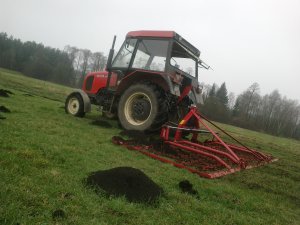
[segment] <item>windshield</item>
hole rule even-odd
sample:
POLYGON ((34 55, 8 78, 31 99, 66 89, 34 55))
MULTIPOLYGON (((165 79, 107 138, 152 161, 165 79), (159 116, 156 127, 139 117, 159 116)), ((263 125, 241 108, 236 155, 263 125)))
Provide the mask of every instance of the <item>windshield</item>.
POLYGON ((165 66, 168 48, 168 43, 170 43, 166 40, 141 40, 138 45, 138 48, 132 65, 132 69, 133 68, 158 71, 165 71, 165 66))
POLYGON ((176 42, 175 42, 173 46, 173 48, 171 54, 170 64, 180 70, 194 77, 196 77, 197 67, 197 60, 190 54, 189 54, 187 50, 176 42))
POLYGON ((114 67, 118 67, 122 68, 123 67, 127 68, 128 67, 134 50, 137 40, 138 39, 127 39, 123 44, 121 48, 116 56, 112 65, 114 67))

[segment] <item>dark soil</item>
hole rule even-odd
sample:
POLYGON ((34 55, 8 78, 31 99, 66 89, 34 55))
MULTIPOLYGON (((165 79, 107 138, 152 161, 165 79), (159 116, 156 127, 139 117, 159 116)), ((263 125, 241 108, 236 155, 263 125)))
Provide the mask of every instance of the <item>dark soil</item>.
POLYGON ((136 139, 142 138, 143 139, 147 137, 147 134, 146 133, 142 131, 132 130, 122 130, 119 134, 123 136, 126 136, 136 139))
POLYGON ((90 123, 93 125, 98 126, 100 126, 106 128, 112 128, 112 125, 108 122, 104 120, 96 120, 90 123))
POLYGON ((0 89, 0 96, 3 97, 9 97, 9 95, 2 89, 0 89))
POLYGON ((159 132, 147 131, 146 129, 146 131, 130 130, 122 130, 119 134, 123 136, 124 136, 124 135, 132 138, 137 139, 141 137, 156 136, 160 134, 159 132))
POLYGON ((10 97, 9 94, 13 94, 11 91, 3 89, 0 89, 0 96, 5 97, 10 97))
POLYGON ((198 192, 197 191, 193 189, 193 185, 187 180, 182 180, 184 181, 180 181, 179 184, 179 188, 180 188, 182 192, 187 193, 193 195, 198 195, 198 192))
POLYGON ((124 130, 119 133, 119 134, 123 136, 127 136, 131 141, 132 138, 132 143, 134 143, 134 145, 141 145, 139 144, 146 145, 150 145, 154 148, 160 149, 161 143, 161 141, 160 136, 154 133, 149 133, 140 131, 132 130, 124 130))
POLYGON ((101 171, 92 172, 86 180, 86 185, 96 189, 96 191, 100 189, 110 196, 125 196, 126 199, 131 202, 143 203, 147 203, 151 204, 157 202, 160 196, 163 192, 162 188, 155 183, 146 175, 141 171, 137 169, 129 167, 118 167, 112 169, 101 171))
POLYGON ((34 97, 33 95, 28 93, 24 93, 23 96, 34 97))
POLYGON ((52 217, 54 219, 65 218, 65 216, 66 216, 64 211, 62 209, 58 209, 54 211, 53 210, 52 217))
POLYGON ((11 112, 8 108, 4 106, 0 106, 0 112, 9 113, 11 112))
POLYGON ((39 96, 45 99, 52 100, 52 101, 63 102, 59 99, 53 98, 46 96, 39 96))

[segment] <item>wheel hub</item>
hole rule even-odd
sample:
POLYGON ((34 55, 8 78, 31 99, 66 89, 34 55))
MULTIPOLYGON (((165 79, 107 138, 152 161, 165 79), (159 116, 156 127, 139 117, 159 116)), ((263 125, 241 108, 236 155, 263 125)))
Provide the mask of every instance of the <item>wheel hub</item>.
POLYGON ((76 114, 78 112, 79 108, 79 102, 77 98, 72 98, 69 100, 68 109, 69 113, 72 114, 76 114))
POLYGON ((145 123, 149 118, 151 114, 152 106, 150 99, 148 95, 142 92, 136 92, 129 96, 125 103, 124 112, 126 119, 129 123, 135 126, 139 126, 145 123))
POLYGON ((143 120, 147 119, 150 113, 151 107, 150 102, 144 99, 136 99, 133 104, 132 106, 133 108, 133 118, 137 119, 138 120, 143 120))

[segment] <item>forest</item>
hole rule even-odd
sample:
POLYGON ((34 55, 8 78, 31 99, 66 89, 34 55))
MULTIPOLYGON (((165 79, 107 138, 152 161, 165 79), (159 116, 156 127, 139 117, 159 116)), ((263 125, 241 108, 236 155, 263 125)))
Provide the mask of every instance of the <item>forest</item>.
MULTIPOLYGON (((233 92, 228 93, 225 82, 219 87, 215 84, 211 85, 202 83, 204 104, 202 107, 202 113, 211 119, 220 122, 226 123, 245 128, 268 133, 273 135, 300 139, 300 106, 298 102, 281 95, 277 89, 268 94, 261 95, 259 84, 254 83, 242 93, 236 96, 233 92)), ((82 49, 68 45, 62 50, 44 46, 43 44, 32 41, 23 42, 19 39, 9 36, 5 33, 0 33, 0 67, 18 71, 28 76, 73 87, 80 87, 86 73, 90 71, 95 71, 104 70, 107 58, 102 52, 93 52, 87 49, 82 49)))
POLYGON ((280 94, 278 90, 274 90, 270 94, 260 95, 260 88, 258 83, 254 83, 243 92, 236 97, 232 92, 228 94, 225 82, 218 88, 216 84, 211 85, 213 86, 203 84, 204 88, 203 90, 204 104, 202 108, 202 113, 213 120, 253 130, 266 132, 267 133, 278 136, 289 137, 300 139, 300 106, 297 100, 292 100, 280 94))
POLYGON ((103 70, 107 59, 102 52, 92 52, 87 49, 80 49, 76 47, 68 45, 62 50, 44 46, 43 44, 32 41, 23 42, 19 39, 16 39, 2 32, 0 35, 0 67, 18 71, 23 73, 28 76, 43 80, 49 81, 73 87, 80 87, 83 79, 87 72, 92 71, 103 70))

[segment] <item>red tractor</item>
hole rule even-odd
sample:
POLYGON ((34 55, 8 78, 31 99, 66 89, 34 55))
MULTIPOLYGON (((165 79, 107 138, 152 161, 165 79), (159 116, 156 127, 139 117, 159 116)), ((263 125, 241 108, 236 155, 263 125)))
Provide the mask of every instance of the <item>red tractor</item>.
POLYGON ((124 129, 145 132, 160 130, 161 141, 164 151, 151 144, 141 144, 135 140, 125 140, 120 137, 112 137, 113 143, 123 145, 132 150, 137 150, 148 156, 173 165, 180 168, 184 168, 203 177, 214 178, 222 176, 245 169, 251 168, 275 161, 274 157, 249 148, 240 142, 224 130, 202 115, 197 108, 202 102, 201 89, 198 82, 198 67, 209 68, 204 62, 199 59, 200 51, 176 33, 172 31, 133 31, 128 33, 124 42, 113 60, 115 37, 108 58, 106 71, 89 73, 84 80, 82 90, 76 90, 69 95, 65 104, 65 111, 75 116, 83 117, 91 108, 91 103, 100 106, 103 114, 109 117, 117 116, 124 129), (238 143, 237 145, 224 142, 215 130, 238 143), (199 140, 200 135, 204 137, 205 142, 199 140), (216 129, 211 129, 208 124, 212 125, 216 129), (211 136, 210 140, 207 135, 211 136))
POLYGON ((198 71, 199 67, 209 68, 204 62, 199 59, 200 51, 175 32, 171 31, 133 31, 128 33, 124 42, 113 59, 116 36, 114 39, 113 44, 108 57, 106 71, 88 73, 83 82, 82 90, 76 90, 69 95, 66 101, 65 108, 66 112, 79 117, 83 117, 91 108, 91 103, 100 106, 103 114, 109 117, 117 116, 123 128, 127 130, 148 131, 158 130, 165 122, 170 121, 177 123, 189 111, 189 106, 193 104, 197 106, 202 103, 201 89, 198 82, 198 71))

